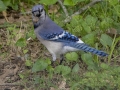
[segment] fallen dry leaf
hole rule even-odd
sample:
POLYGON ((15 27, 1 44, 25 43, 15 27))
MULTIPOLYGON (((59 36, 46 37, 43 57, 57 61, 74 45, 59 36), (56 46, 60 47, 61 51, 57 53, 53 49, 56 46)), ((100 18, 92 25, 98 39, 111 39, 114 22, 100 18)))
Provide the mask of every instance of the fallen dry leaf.
POLYGON ((60 83, 59 88, 61 90, 70 90, 70 89, 65 87, 66 85, 66 79, 65 79, 60 83))

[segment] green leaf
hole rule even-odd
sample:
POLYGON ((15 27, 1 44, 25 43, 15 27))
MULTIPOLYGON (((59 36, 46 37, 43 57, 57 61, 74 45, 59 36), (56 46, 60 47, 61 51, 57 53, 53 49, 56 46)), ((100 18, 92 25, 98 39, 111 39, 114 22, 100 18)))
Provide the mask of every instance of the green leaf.
POLYGON ((75 5, 79 2, 82 2, 87 0, 71 0, 73 1, 75 5))
POLYGON ((53 72, 54 70, 55 69, 51 66, 48 66, 47 69, 48 72, 53 72))
POLYGON ((71 68, 67 66, 61 65, 60 65, 56 67, 54 71, 56 72, 54 73, 60 73, 58 74, 62 73, 62 75, 66 75, 70 73, 71 72, 71 68))
POLYGON ((25 47, 26 45, 26 40, 23 38, 21 38, 17 40, 16 45, 17 46, 21 47, 25 47))
POLYGON ((32 71, 34 72, 41 71, 47 68, 48 65, 45 61, 45 60, 40 59, 38 60, 33 64, 32 71))
POLYGON ((18 8, 19 2, 15 2, 11 0, 2 0, 6 7, 10 6, 11 7, 13 8, 11 9, 18 10, 18 8))
POLYGON ((62 67, 62 75, 66 75, 70 73, 71 72, 71 68, 69 66, 66 66, 62 67))
POLYGON ((55 67, 55 71, 54 69, 55 73, 60 73, 62 70, 62 66, 64 65, 57 65, 59 66, 55 67))
POLYGON ((6 10, 8 8, 4 5, 3 1, 0 0, 0 12, 6 10))
POLYGON ((27 36, 26 34, 27 39, 31 37, 34 39, 36 38, 36 36, 34 32, 34 30, 30 30, 27 34, 27 36))
POLYGON ((96 23, 97 19, 97 18, 90 15, 87 15, 85 19, 85 21, 87 24, 88 25, 91 27, 94 27, 96 23))
POLYGON ((97 64, 96 64, 92 61, 94 60, 91 54, 82 54, 81 56, 82 60, 89 66, 87 67, 89 70, 93 69, 94 70, 98 70, 98 68, 97 64))
POLYGON ((102 69, 108 69, 109 67, 107 64, 103 63, 101 63, 100 66, 102 69))
POLYGON ((90 25, 89 27, 88 24, 84 21, 81 23, 84 29, 87 33, 90 33, 91 31, 90 25))
MULTIPOLYGON (((2 0, 4 3, 4 4, 6 7, 11 5, 11 0, 2 0)), ((0 0, 0 1, 1 1, 1 0, 0 0)))
POLYGON ((11 6, 14 10, 18 10, 18 4, 12 4, 11 6))
POLYGON ((26 60, 25 65, 28 66, 32 66, 32 64, 31 60, 26 60))
POLYGON ((73 73, 77 73, 80 69, 78 62, 73 68, 72 71, 73 73))
POLYGON ((119 0, 108 0, 110 4, 111 5, 115 5, 119 3, 119 0))
POLYGON ((64 0, 64 5, 68 5, 72 6, 75 5, 73 1, 71 0, 64 0))
POLYGON ((19 77, 22 79, 24 79, 25 76, 23 74, 19 74, 19 77))
POLYGON ((103 29, 107 29, 111 27, 111 26, 114 22, 112 18, 108 17, 104 17, 101 23, 100 22, 100 27, 103 29))
POLYGON ((84 62, 88 65, 94 65, 93 58, 91 54, 82 54, 82 56, 81 57, 84 62))
POLYGON ((75 52, 70 52, 72 53, 67 53, 65 56, 68 61, 77 61, 78 59, 78 54, 75 52))
POLYGON ((70 24, 71 25, 74 27, 74 26, 79 25, 79 21, 80 17, 79 15, 76 15, 72 17, 70 24))
POLYGON ((47 5, 51 5, 56 3, 58 1, 56 0, 40 0, 40 3, 47 5))
POLYGON ((107 46, 107 45, 111 47, 113 39, 109 36, 106 34, 102 34, 100 40, 100 41, 103 46, 107 46))
POLYGON ((48 58, 44 61, 49 65, 51 64, 51 60, 48 58))
POLYGON ((115 7, 114 5, 115 10, 114 13, 117 14, 118 18, 120 15, 120 5, 116 5, 115 7))
POLYGON ((95 38, 96 32, 92 32, 92 33, 86 35, 82 37, 82 40, 86 42, 84 43, 90 44, 88 45, 93 45, 95 41, 95 38))

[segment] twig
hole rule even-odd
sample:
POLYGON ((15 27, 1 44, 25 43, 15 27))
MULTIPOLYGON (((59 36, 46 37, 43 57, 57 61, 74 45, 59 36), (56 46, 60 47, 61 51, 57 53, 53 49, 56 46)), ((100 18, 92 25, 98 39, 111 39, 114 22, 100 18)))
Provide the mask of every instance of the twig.
POLYGON ((3 86, 23 86, 15 83, 2 83, 1 85, 0 83, 0 87, 3 86))
POLYGON ((9 20, 7 18, 7 12, 6 11, 2 11, 2 13, 6 21, 9 22, 9 20))
POLYGON ((67 18, 69 16, 68 13, 67 9, 66 8, 63 4, 61 0, 58 0, 58 1, 62 8, 67 18))
POLYGON ((120 57, 120 55, 119 55, 115 56, 115 57, 111 59, 111 61, 119 57, 120 57))
POLYGON ((95 4, 102 1, 103 0, 92 0, 92 2, 91 2, 85 6, 80 9, 69 17, 68 17, 63 21, 66 23, 71 21, 69 20, 71 20, 73 16, 81 14, 83 12, 90 7, 91 7, 95 4))

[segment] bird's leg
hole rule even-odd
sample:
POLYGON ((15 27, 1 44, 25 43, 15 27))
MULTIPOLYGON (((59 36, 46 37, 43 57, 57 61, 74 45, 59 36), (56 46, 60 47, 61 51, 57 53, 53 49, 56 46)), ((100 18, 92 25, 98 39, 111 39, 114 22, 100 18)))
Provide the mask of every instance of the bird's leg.
POLYGON ((54 62, 56 61, 56 56, 57 55, 53 54, 52 55, 53 61, 52 59, 51 65, 54 66, 54 62))
POLYGON ((51 61, 51 66, 54 66, 54 62, 56 61, 51 61))
POLYGON ((61 65, 64 59, 64 55, 62 53, 60 56, 61 60, 60 58, 60 63, 59 64, 61 65))

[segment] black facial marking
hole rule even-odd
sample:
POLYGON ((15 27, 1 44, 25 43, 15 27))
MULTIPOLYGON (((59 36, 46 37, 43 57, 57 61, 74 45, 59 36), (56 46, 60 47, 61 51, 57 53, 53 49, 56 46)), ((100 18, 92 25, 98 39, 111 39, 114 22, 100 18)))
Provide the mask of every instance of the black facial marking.
POLYGON ((41 12, 43 12, 43 9, 41 9, 41 12))
POLYGON ((37 11, 33 11, 32 14, 37 17, 40 17, 41 15, 40 10, 35 10, 37 11))

